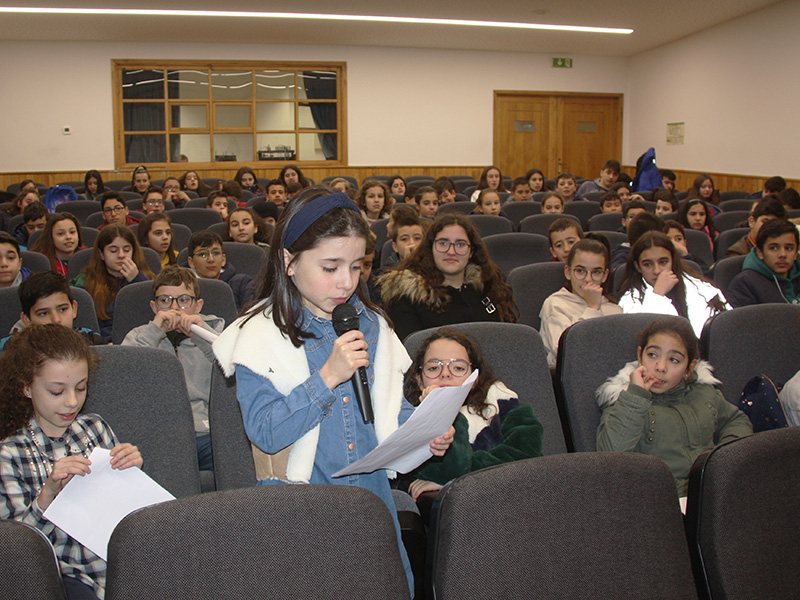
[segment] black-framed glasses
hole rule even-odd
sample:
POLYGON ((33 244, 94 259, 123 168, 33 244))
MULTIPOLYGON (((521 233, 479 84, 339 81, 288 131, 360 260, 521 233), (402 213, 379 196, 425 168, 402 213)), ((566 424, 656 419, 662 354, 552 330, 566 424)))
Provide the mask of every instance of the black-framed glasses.
POLYGON ((113 214, 118 214, 122 212, 126 207, 124 206, 117 206, 113 207, 110 207, 102 209, 104 213, 108 214, 115 213, 113 214))
POLYGON ((472 364, 467 361, 462 359, 450 359, 446 362, 436 359, 431 359, 423 364, 421 368, 422 375, 430 379, 435 379, 440 377, 445 366, 453 377, 463 377, 469 373, 472 364))
POLYGON ((435 250, 443 254, 448 252, 451 247, 454 249, 455 254, 460 255, 466 255, 472 246, 466 241, 459 241, 453 242, 443 238, 434 240, 433 245, 435 250))
POLYGON ((203 260, 207 260, 211 259, 216 260, 220 259, 223 255, 223 252, 218 250, 208 252, 210 251, 200 251, 193 254, 193 258, 197 258, 203 260))
POLYGON ((159 295, 155 297, 155 302, 159 309, 167 310, 171 308, 174 302, 177 302, 179 308, 185 310, 190 308, 196 299, 196 297, 188 294, 182 294, 176 297, 168 295, 159 295))

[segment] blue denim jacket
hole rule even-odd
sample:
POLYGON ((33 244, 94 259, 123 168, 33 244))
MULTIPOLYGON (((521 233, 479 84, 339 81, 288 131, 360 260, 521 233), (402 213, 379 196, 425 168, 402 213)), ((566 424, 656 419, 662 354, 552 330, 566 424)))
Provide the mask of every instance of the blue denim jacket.
MULTIPOLYGON (((237 393, 247 434, 250 440, 265 452, 275 453, 291 444, 319 424, 320 434, 310 483, 358 486, 370 490, 383 500, 393 517, 399 541, 400 535, 395 506, 385 471, 334 478, 332 474, 365 456, 378 445, 374 425, 364 423, 350 380, 341 384, 332 391, 328 389, 318 371, 329 358, 337 336, 330 321, 315 316, 305 307, 303 330, 314 334, 314 338, 306 340, 305 349, 311 375, 307 381, 296 387, 287 397, 277 391, 271 381, 240 365, 236 366, 237 393)), ((366 368, 371 387, 374 379, 373 367, 379 332, 378 316, 366 308, 355 295, 348 301, 356 307, 360 320, 360 328, 367 342, 370 365, 366 368)), ((414 409, 404 398, 398 425, 405 423, 414 409)), ((410 582, 414 579, 401 541, 400 546, 404 566, 410 582)), ((281 483, 269 479, 260 484, 281 483)))

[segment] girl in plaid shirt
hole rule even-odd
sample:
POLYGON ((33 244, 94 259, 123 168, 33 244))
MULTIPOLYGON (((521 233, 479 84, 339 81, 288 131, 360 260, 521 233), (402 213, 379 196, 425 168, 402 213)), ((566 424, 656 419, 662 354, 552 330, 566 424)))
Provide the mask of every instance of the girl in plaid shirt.
POLYGON ((111 449, 111 468, 122 469, 142 465, 142 458, 136 446, 118 442, 112 430, 97 414, 79 414, 85 401, 90 370, 97 364, 97 355, 78 332, 56 324, 30 326, 10 339, 0 360, 0 371, 4 374, 0 387, 0 518, 18 520, 38 528, 50 539, 57 555, 67 595, 70 600, 103 598, 107 563, 52 523, 42 514, 74 475, 82 476, 90 472, 91 461, 87 458, 95 447, 111 449))

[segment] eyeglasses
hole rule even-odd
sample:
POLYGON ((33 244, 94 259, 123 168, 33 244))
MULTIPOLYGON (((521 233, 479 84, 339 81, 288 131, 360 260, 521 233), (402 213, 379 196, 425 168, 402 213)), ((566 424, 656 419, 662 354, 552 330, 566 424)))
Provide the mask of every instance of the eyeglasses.
POLYGON ((180 189, 179 186, 165 186, 163 189, 166 191, 177 191, 180 189))
POLYGON ((117 214, 121 213, 126 207, 122 206, 116 206, 114 207, 104 208, 102 213, 110 214, 112 213, 117 214))
POLYGON ((589 274, 593 280, 601 280, 607 270, 598 268, 591 271, 579 266, 571 269, 572 273, 575 278, 580 280, 585 279, 589 274))
POLYGON ((185 310, 190 308, 196 299, 196 297, 188 294, 182 294, 181 296, 175 297, 168 295, 159 295, 155 297, 155 301, 158 308, 166 310, 172 308, 173 302, 177 302, 179 308, 185 310))
POLYGON ((202 251, 194 253, 192 257, 207 261, 211 259, 216 260, 220 259, 224 253, 218 250, 216 251, 212 251, 210 252, 206 251, 202 251))
POLYGON ((164 205, 164 201, 162 200, 148 200, 146 203, 147 206, 162 206, 164 205))
POLYGON ((471 247, 471 246, 468 242, 460 241, 453 242, 446 239, 435 239, 433 245, 435 250, 441 253, 447 253, 452 246, 456 255, 467 255, 471 247))
POLYGON ((446 365, 448 370, 453 377, 462 377, 468 374, 472 364, 462 359, 451 359, 446 362, 436 359, 432 359, 423 364, 421 368, 422 374, 429 379, 435 379, 440 377, 446 365))

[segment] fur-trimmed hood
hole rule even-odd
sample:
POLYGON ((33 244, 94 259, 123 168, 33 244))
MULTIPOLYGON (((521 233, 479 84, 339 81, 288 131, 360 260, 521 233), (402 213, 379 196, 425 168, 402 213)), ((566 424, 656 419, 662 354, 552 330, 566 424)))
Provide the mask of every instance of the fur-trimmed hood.
MULTIPOLYGON (((615 402, 618 398, 621 392, 627 390, 630 383, 630 374, 639 366, 638 361, 631 361, 624 366, 616 375, 610 377, 596 390, 595 395, 598 405, 602 408, 615 402)), ((713 376, 713 367, 706 360, 699 360, 690 379, 690 383, 696 383, 712 385, 719 385, 721 382, 713 376)))
MULTIPOLYGON (((404 297, 413 303, 427 306, 434 312, 440 312, 449 303, 449 296, 446 292, 446 287, 440 286, 433 286, 421 275, 407 268, 400 268, 390 270, 380 275, 377 281, 380 287, 382 300, 386 304, 390 304, 394 301, 404 297)), ((465 284, 475 288, 478 292, 483 292, 482 274, 480 266, 468 262, 465 273, 465 284)))

